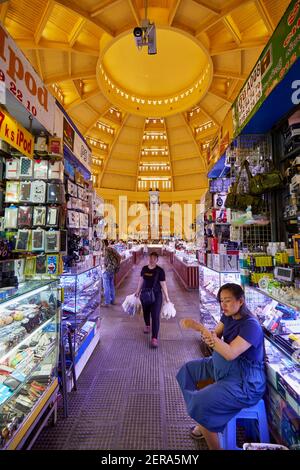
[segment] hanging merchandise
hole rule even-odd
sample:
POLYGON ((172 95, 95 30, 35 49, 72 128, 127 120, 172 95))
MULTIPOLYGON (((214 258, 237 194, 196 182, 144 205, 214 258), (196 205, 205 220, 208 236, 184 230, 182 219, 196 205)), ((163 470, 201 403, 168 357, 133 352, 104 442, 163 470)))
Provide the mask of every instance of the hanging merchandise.
POLYGON ((241 165, 240 170, 235 183, 231 186, 230 191, 227 196, 225 204, 225 207, 233 210, 244 211, 250 206, 254 214, 258 214, 264 211, 264 203, 263 199, 257 196, 253 196, 250 194, 245 193, 243 194, 239 193, 239 184, 241 176, 242 171, 244 168, 245 162, 241 165))
POLYGON ((258 196, 270 191, 273 191, 282 187, 284 183, 284 178, 279 170, 273 169, 272 171, 252 176, 249 166, 249 161, 245 160, 244 166, 246 170, 249 182, 249 191, 252 196, 258 196))

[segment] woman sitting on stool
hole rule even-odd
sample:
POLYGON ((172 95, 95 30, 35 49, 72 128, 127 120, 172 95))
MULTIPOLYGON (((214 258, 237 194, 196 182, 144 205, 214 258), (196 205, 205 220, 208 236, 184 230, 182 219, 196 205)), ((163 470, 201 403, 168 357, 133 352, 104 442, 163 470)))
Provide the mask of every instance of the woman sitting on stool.
POLYGON ((192 320, 183 320, 183 326, 189 327, 203 331, 202 335, 206 344, 213 349, 212 357, 191 361, 185 364, 179 371, 177 375, 177 380, 180 386, 187 406, 188 413, 199 425, 192 429, 191 434, 193 438, 198 439, 205 438, 210 450, 220 450, 218 434, 224 430, 228 422, 244 408, 254 406, 263 397, 266 386, 266 380, 264 362, 264 337, 262 329, 257 319, 245 305, 245 298, 243 289, 239 285, 230 283, 222 286, 218 293, 218 300, 221 305, 223 313, 221 320, 214 331, 210 332, 192 320), (210 380, 211 384, 199 390, 200 382, 210 380))

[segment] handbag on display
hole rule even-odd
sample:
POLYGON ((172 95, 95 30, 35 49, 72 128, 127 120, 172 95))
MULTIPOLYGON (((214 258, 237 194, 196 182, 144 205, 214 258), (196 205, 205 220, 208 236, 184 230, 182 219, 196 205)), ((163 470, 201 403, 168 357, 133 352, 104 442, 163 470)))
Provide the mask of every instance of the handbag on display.
POLYGON ((249 191, 252 196, 256 196, 272 190, 278 189, 283 186, 284 180, 283 176, 279 170, 274 169, 266 173, 254 175, 253 177, 250 170, 248 161, 245 159, 244 165, 248 176, 249 184, 249 191))
POLYGON ((236 182, 231 186, 231 189, 226 198, 225 207, 233 210, 240 211, 245 211, 249 205, 251 208, 253 214, 258 214, 262 212, 264 208, 264 202, 261 197, 252 195, 247 193, 241 194, 238 193, 238 188, 241 175, 243 169, 246 162, 243 162, 241 166, 239 174, 238 174, 236 182))

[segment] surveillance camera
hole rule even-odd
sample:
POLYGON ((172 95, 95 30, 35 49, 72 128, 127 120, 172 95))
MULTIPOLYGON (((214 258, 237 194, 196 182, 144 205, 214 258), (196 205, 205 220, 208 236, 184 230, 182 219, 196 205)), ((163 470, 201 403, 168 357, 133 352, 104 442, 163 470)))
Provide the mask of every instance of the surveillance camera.
POLYGON ((141 27, 135 27, 133 31, 134 36, 137 37, 142 37, 143 35, 143 31, 141 27))
POLYGON ((153 55, 157 53, 156 42, 156 28, 154 23, 147 28, 148 50, 148 54, 150 55, 153 55))
POLYGON ((143 29, 139 27, 135 27, 133 31, 133 33, 136 45, 139 48, 137 49, 141 49, 143 45, 143 29))

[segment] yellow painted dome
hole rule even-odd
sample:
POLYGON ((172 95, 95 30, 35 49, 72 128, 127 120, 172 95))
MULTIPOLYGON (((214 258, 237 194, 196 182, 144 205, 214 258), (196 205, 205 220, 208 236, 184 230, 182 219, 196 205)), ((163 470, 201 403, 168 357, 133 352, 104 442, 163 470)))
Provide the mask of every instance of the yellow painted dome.
POLYGON ((288 5, 289 0, 148 0, 148 19, 157 26, 157 55, 147 55, 147 48, 137 49, 132 32, 145 17, 144 0, 10 0, 0 5, 0 19, 55 96, 62 101, 68 113, 90 144, 93 151, 93 163, 94 183, 102 190, 145 192, 153 185, 162 191, 171 192, 176 201, 176 194, 202 193, 207 184, 207 148, 219 131, 221 125, 238 93, 288 5))

